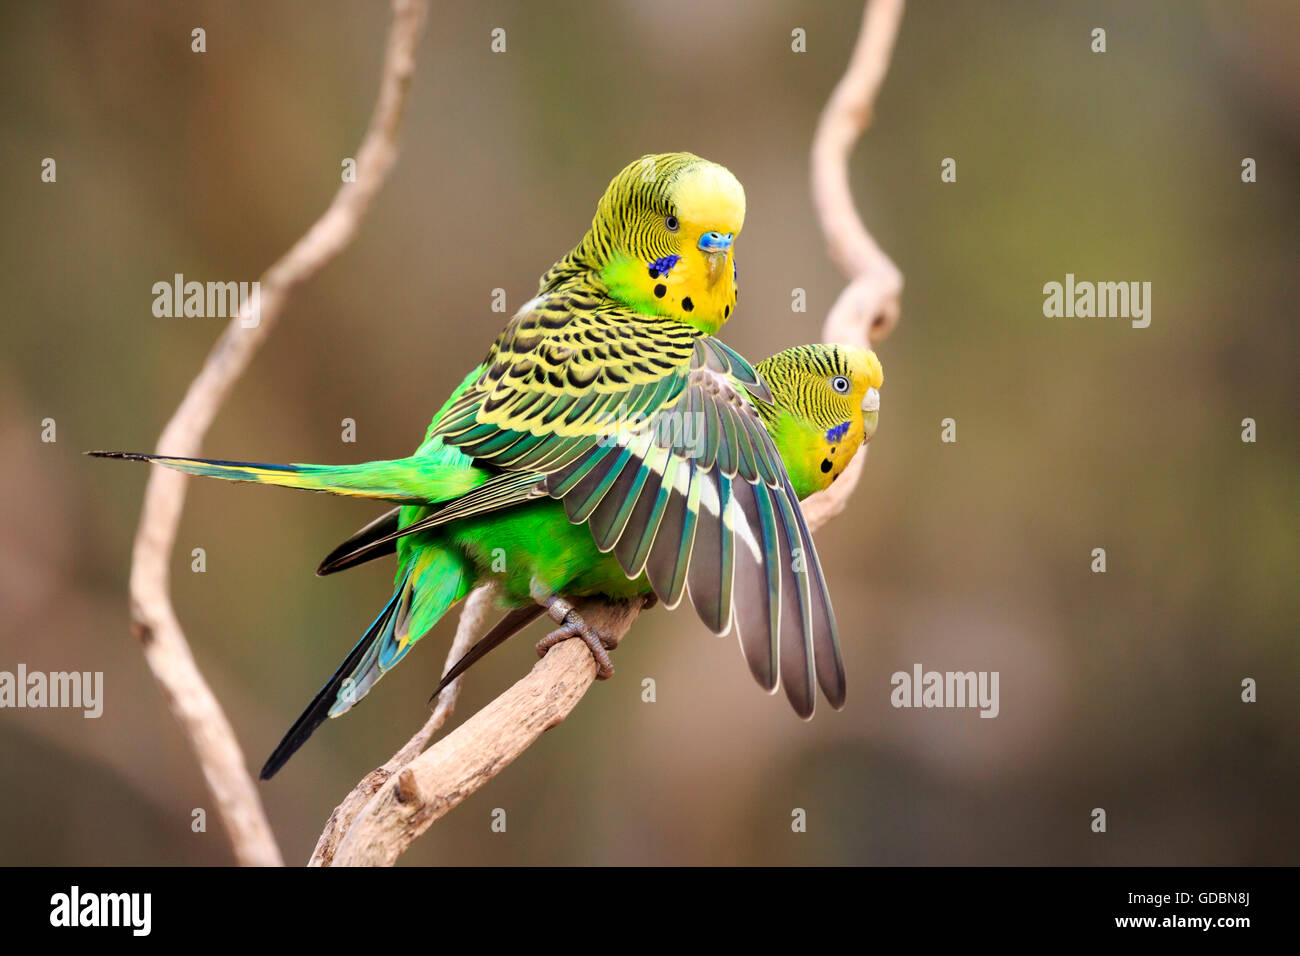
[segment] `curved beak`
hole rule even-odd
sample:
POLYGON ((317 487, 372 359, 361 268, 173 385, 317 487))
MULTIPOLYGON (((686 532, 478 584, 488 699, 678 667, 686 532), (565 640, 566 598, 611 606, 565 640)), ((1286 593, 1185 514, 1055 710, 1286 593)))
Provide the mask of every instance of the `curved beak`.
POLYGON ((869 388, 864 395, 862 403, 864 434, 864 444, 870 440, 877 430, 880 404, 880 392, 875 388, 869 388))
POLYGON ((697 246, 705 255, 707 266, 707 283, 711 288, 724 273, 728 255, 734 240, 734 233, 722 233, 715 231, 702 233, 697 246))

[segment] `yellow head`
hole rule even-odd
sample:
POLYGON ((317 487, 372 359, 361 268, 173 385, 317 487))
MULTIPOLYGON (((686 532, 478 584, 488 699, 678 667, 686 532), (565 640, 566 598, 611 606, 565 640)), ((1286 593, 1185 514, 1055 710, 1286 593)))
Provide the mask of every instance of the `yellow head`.
POLYGON ((800 498, 829 486, 844 470, 862 445, 874 435, 878 422, 883 370, 877 356, 869 349, 843 345, 806 345, 787 349, 754 366, 772 392, 773 404, 756 406, 784 462, 794 488, 800 498))
POLYGON ((613 179, 599 203, 590 231, 580 244, 543 279, 542 291, 549 291, 580 272, 596 276, 612 297, 641 312, 666 316, 713 334, 731 316, 736 304, 736 269, 733 256, 734 242, 744 224, 745 202, 743 187, 726 168, 689 153, 647 155, 627 166, 613 179))

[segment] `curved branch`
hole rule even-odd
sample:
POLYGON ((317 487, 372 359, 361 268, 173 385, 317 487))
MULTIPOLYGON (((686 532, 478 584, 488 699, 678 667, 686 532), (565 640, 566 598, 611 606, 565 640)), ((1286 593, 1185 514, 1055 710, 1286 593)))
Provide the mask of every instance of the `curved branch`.
MULTIPOLYGON (((351 241, 395 161, 397 136, 426 12, 425 0, 395 0, 379 97, 357 157, 357 181, 342 185, 328 208, 301 239, 260 277, 260 296, 254 296, 228 324, 159 439, 158 452, 176 456, 197 456, 203 437, 224 400, 280 316, 291 290, 311 277, 351 241)), ((130 584, 132 630, 142 644, 146 660, 171 709, 189 739, 231 841, 237 861, 243 865, 282 865, 283 861, 233 729, 194 660, 170 599, 168 562, 174 543, 187 488, 183 474, 154 466, 147 483, 140 522, 134 543, 130 584)))
POLYGON ((811 168, 813 201, 828 245, 828 253, 850 281, 830 311, 825 327, 826 341, 877 344, 891 332, 899 317, 902 274, 869 234, 858 213, 849 184, 849 156, 859 137, 872 120, 875 102, 886 73, 903 13, 903 0, 872 0, 867 6, 857 41, 845 74, 835 88, 821 116, 813 139, 811 168))
MULTIPOLYGON (((339 844, 333 863, 339 866, 386 866, 392 864, 427 828, 504 769, 546 731, 564 720, 594 682, 597 667, 590 651, 581 640, 570 639, 550 649, 524 678, 390 778, 365 806, 339 844)), ((606 605, 580 602, 583 617, 591 626, 621 636, 627 632, 640 609, 639 601, 623 605, 606 605)))
MULTIPOLYGON (((595 663, 584 642, 573 638, 552 648, 530 673, 423 754, 403 762, 419 735, 380 770, 387 772, 379 786, 360 798, 366 803, 336 847, 333 865, 391 865, 422 832, 511 763, 546 730, 564 720, 595 680, 595 663)), ((884 339, 898 321, 902 274, 871 238, 855 209, 849 188, 848 159, 853 145, 870 120, 874 102, 887 69, 902 14, 902 0, 869 0, 860 34, 848 70, 836 88, 819 122, 812 150, 813 196, 831 255, 851 281, 827 316, 822 340, 841 344, 873 345, 884 339)), ((809 527, 814 530, 843 509, 862 471, 865 448, 829 490, 810 497, 802 506, 809 527)), ((621 641, 641 610, 639 602, 614 606, 581 602, 586 621, 621 641)), ((374 771, 348 796, 347 805, 379 771, 374 771)), ((339 836, 328 828, 321 841, 339 836)))
MULTIPOLYGON (((823 329, 823 342, 875 346, 890 334, 900 318, 903 278, 900 270, 871 237, 857 211, 849 185, 849 156, 859 137, 871 122, 875 102, 886 74, 903 13, 903 0, 870 0, 846 73, 834 90, 820 118, 813 141, 811 171, 813 199, 831 256, 850 280, 830 310, 823 329)), ((810 527, 817 528, 844 510, 862 474, 868 450, 864 447, 831 487, 807 499, 801 507, 810 527)))
MULTIPOLYGON (((379 788, 401 769, 418 757, 452 713, 460 693, 462 677, 457 677, 444 689, 424 726, 387 762, 364 777, 332 813, 309 861, 308 866, 329 866, 333 863, 340 841, 352 826, 357 815, 379 788)), ((470 648, 488 624, 497 588, 494 583, 476 588, 468 598, 459 618, 456 633, 448 652, 443 670, 444 676, 470 648)))

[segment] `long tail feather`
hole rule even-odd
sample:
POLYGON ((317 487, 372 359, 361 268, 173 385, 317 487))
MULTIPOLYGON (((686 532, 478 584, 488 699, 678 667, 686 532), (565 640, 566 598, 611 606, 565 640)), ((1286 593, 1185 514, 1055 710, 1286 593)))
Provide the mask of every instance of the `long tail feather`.
POLYGON ((174 457, 120 452, 92 451, 89 456, 155 463, 187 474, 236 481, 244 481, 347 496, 392 501, 407 504, 433 504, 463 495, 482 482, 486 476, 478 470, 418 456, 403 459, 374 461, 348 465, 278 464, 174 457))
POLYGON ((358 703, 382 677, 406 655, 421 636, 430 629, 447 610, 469 592, 472 582, 463 558, 454 553, 433 547, 422 549, 404 566, 401 577, 392 597, 361 639, 285 735, 262 769, 260 778, 269 780, 325 720, 345 713, 358 703))
POLYGON ((320 577, 350 568, 396 552, 396 540, 393 536, 399 527, 401 508, 393 508, 360 529, 331 551, 322 561, 315 572, 320 577))
POLYGON ((322 561, 316 573, 322 576, 354 566, 395 551, 397 539, 471 516, 504 509, 545 495, 540 476, 529 473, 515 475, 506 473, 490 479, 468 493, 438 506, 436 510, 403 526, 397 509, 370 523, 337 547, 322 561))
POLYGON ((382 633, 398 602, 401 592, 397 591, 344 660, 283 737, 261 769, 259 779, 270 780, 327 718, 343 684, 354 673, 362 659, 367 655, 382 633))

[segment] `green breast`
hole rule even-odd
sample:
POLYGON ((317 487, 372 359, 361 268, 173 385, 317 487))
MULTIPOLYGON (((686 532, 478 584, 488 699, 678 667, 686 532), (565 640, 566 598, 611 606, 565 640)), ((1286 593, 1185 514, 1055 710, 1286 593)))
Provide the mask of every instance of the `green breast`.
POLYGON ((598 552, 588 526, 570 523, 561 501, 541 499, 487 515, 479 516, 451 524, 447 531, 472 560, 484 580, 493 579, 500 581, 510 602, 524 605, 531 602, 530 585, 534 578, 551 590, 572 597, 597 595, 621 600, 651 591, 645 577, 629 581, 613 554, 598 552))

